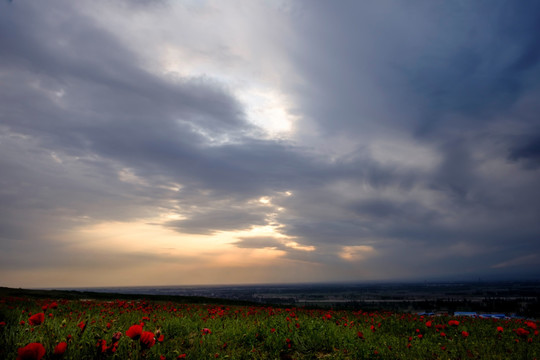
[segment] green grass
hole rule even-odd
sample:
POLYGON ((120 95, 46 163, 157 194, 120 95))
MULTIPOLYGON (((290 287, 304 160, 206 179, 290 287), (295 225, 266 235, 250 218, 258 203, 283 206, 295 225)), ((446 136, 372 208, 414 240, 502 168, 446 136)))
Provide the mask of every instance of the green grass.
MULTIPOLYGON (((89 301, 81 301, 74 296, 43 298, 39 295, 13 292, 0 296, 0 359, 16 359, 19 348, 35 342, 42 344, 47 352, 43 359, 176 359, 179 355, 191 359, 212 359, 216 358, 239 359, 531 359, 540 358, 540 341, 535 321, 515 320, 491 320, 470 318, 436 317, 421 317, 416 315, 386 312, 337 311, 318 309, 286 308, 247 305, 187 303, 183 298, 178 302, 158 300, 113 299, 111 296, 89 301), (156 343, 148 349, 139 341, 126 336, 126 332, 133 324, 143 324, 143 330, 155 333, 156 343), (46 315, 43 323, 34 326, 29 323, 30 316, 38 313, 46 315), (53 355, 54 348, 62 341, 67 342, 67 351, 62 355, 53 355), (114 352, 111 346, 113 335, 118 332, 122 333, 114 352), (109 349, 104 352, 96 345, 103 339, 109 349), (515 330, 521 328, 529 333, 518 335, 515 330), (460 325, 449 325, 449 320, 458 320, 460 325), (498 332, 496 327, 502 327, 504 332, 498 332), (461 334, 465 331, 469 334, 465 337, 461 334)), ((44 295, 60 295, 48 292, 44 295)))

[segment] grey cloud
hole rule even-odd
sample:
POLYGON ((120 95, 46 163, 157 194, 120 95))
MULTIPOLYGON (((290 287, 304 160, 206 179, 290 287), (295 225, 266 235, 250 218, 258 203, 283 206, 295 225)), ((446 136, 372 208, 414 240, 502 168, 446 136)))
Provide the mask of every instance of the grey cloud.
POLYGON ((265 212, 255 208, 248 209, 244 208, 241 209, 233 207, 234 205, 221 204, 220 208, 199 211, 197 210, 192 211, 187 219, 170 221, 165 224, 168 226, 177 229, 181 232, 185 233, 200 234, 210 234, 217 231, 238 230, 248 229, 254 226, 267 224, 265 212))
MULTIPOLYGON (((31 136, 38 151, 55 151, 62 155, 79 157, 70 167, 84 162, 97 172, 91 176, 110 182, 110 192, 118 191, 120 185, 116 178, 118 167, 131 166, 136 174, 153 180, 168 172, 174 181, 190 181, 190 177, 205 177, 200 172, 206 170, 211 173, 211 164, 201 156, 200 149, 207 147, 208 139, 198 132, 202 130, 211 135, 237 136, 250 128, 243 119, 241 110, 236 102, 221 85, 208 79, 171 80, 159 78, 144 71, 137 62, 137 55, 127 50, 111 36, 69 7, 63 11, 54 11, 54 5, 46 12, 35 4, 21 4, 16 7, 7 7, 2 13, 7 20, 0 22, 6 27, 1 40, 6 54, 2 59, 3 66, 13 71, 2 73, 3 81, 10 86, 2 87, 1 93, 5 110, 2 114, 2 124, 7 125, 9 130, 31 136), (107 178, 113 177, 116 189, 107 178)), ((43 169, 28 169, 27 177, 32 178, 32 171, 39 172, 43 169)), ((80 204, 77 197, 63 197, 80 204)), ((113 194, 119 204, 121 194, 113 194)), ((65 192, 67 188, 63 187, 58 191, 65 192)), ((55 198, 51 192, 49 199, 55 198)))
POLYGON ((502 1, 488 2, 432 4, 427 2, 404 2, 378 4, 347 1, 338 5, 321 2, 302 8, 302 17, 295 18, 297 26, 303 33, 312 35, 312 41, 296 44, 300 49, 294 53, 302 73, 309 80, 298 96, 310 118, 315 119, 322 133, 346 133, 352 131, 359 137, 378 131, 378 123, 411 131, 417 136, 439 136, 441 129, 458 126, 473 130, 489 121, 489 117, 510 107, 531 85, 530 76, 538 77, 537 34, 538 23, 536 6, 502 1), (454 118, 447 120, 450 114, 467 115, 466 119, 454 118), (341 94, 337 97, 324 97, 324 93, 341 94), (335 22, 338 26, 319 26, 335 22))
POLYGON ((240 237, 238 241, 234 242, 233 245, 240 248, 256 248, 254 249, 263 248, 274 248, 282 250, 286 249, 282 242, 275 238, 271 237, 240 237))
POLYGON ((540 135, 536 135, 531 137, 525 137, 520 144, 515 144, 513 148, 510 149, 509 159, 513 161, 523 162, 527 168, 536 169, 540 166, 540 135))
POLYGON ((15 111, 5 120, 14 130, 48 132, 48 136, 66 143, 70 134, 83 144, 99 146, 99 141, 91 137, 93 130, 107 131, 120 137, 120 131, 138 131, 141 126, 155 132, 158 126, 163 133, 176 130, 175 122, 185 122, 212 134, 237 131, 240 126, 249 127, 243 119, 241 108, 223 87, 209 79, 164 79, 147 73, 137 61, 137 55, 126 49, 112 36, 72 9, 76 16, 64 16, 52 6, 48 11, 43 11, 35 4, 20 4, 23 9, 8 6, 2 13, 10 18, 4 24, 3 34, 11 34, 0 38, 6 54, 3 65, 15 71, 17 76, 8 76, 6 80, 12 80, 11 91, 18 91, 17 98, 24 96, 27 100, 19 106, 32 104, 36 113, 32 115, 41 117, 39 123, 32 119, 17 117, 15 111), (51 101, 53 92, 63 92, 62 98, 51 101), (45 36, 56 40, 51 42, 45 36), (39 88, 30 85, 37 83, 39 88))
POLYGON ((307 244, 302 243, 302 239, 292 239, 297 243, 300 248, 290 245, 291 240, 287 239, 281 239, 270 237, 239 237, 237 242, 230 243, 238 248, 251 249, 269 249, 278 250, 284 253, 284 258, 295 261, 299 261, 303 263, 326 264, 336 263, 336 257, 338 249, 334 249, 330 246, 313 250, 306 250, 301 247, 307 244))
MULTIPOLYGON (((184 217, 165 224, 181 233, 201 234, 248 229, 256 225, 281 224, 280 231, 302 245, 317 247, 313 252, 294 249, 273 238, 241 238, 233 245, 240 248, 274 248, 284 251, 288 260, 326 264, 338 274, 370 269, 397 277, 406 270, 410 278, 431 272, 442 275, 502 271, 498 264, 517 264, 526 254, 539 254, 537 219, 540 215, 538 181, 539 142, 536 97, 539 87, 537 5, 502 2, 450 3, 437 6, 421 1, 388 3, 326 2, 301 3, 286 13, 294 35, 280 41, 295 76, 281 75, 281 90, 289 96, 298 119, 294 140, 261 139, 258 129, 246 121, 245 110, 226 83, 215 81, 211 74, 198 78, 178 78, 150 73, 137 52, 69 3, 57 0, 48 4, 17 2, 0 4, 0 82, 0 168, 0 224, 3 248, 15 254, 33 246, 46 252, 50 242, 44 234, 93 222, 148 218, 163 210, 184 217), (383 139, 390 142, 401 137, 431 151, 438 162, 418 168, 408 164, 424 165, 421 159, 406 159, 388 164, 370 153, 369 146, 383 139), (372 245, 376 254, 354 264, 339 257, 343 246, 372 245), (349 150, 338 155, 325 153, 322 143, 339 146, 341 141, 352 144, 349 150), (255 201, 262 196, 272 197, 271 206, 263 206, 255 201), (124 170, 133 178, 120 179, 124 170)), ((535 269, 527 261, 523 268, 532 273, 535 269)), ((133 11, 128 1, 123 11, 133 11)), ((153 6, 143 0, 137 6, 153 6)))
POLYGON ((186 264, 196 264, 198 260, 192 257, 167 254, 165 251, 161 254, 141 252, 123 251, 119 249, 110 248, 105 252, 93 250, 74 251, 73 249, 66 248, 65 245, 57 245, 49 243, 45 246, 41 246, 37 241, 37 246, 29 247, 23 252, 16 248, 12 249, 6 248, 4 252, 0 255, 1 263, 0 268, 7 270, 29 270, 36 271, 53 268, 69 271, 69 269, 74 270, 85 269, 89 271, 101 270, 106 269, 112 272, 124 268, 134 268, 141 267, 141 264, 159 266, 158 265, 179 263, 186 264))
POLYGON ((434 218, 438 215, 436 211, 422 207, 420 204, 412 201, 401 202, 386 200, 372 200, 362 201, 351 204, 351 209, 360 216, 362 216, 373 221, 381 221, 386 223, 391 222, 403 222, 412 221, 420 223, 434 222, 434 218))

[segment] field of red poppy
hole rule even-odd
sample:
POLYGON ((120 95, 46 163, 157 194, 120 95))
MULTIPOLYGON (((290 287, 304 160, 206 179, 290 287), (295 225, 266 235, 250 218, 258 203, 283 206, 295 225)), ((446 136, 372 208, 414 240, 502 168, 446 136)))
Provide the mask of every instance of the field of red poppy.
POLYGON ((138 300, 82 300, 40 299, 21 297, 2 297, 0 301, 0 359, 201 359, 218 358, 241 359, 540 359, 540 338, 537 328, 537 321, 514 319, 502 320, 444 316, 429 317, 403 313, 350 311, 252 306, 188 304, 138 300))

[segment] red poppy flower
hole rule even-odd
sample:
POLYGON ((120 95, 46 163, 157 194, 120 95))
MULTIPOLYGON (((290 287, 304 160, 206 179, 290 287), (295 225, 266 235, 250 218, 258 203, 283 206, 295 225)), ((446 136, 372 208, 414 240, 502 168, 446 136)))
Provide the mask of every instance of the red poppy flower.
POLYGON ((67 343, 65 342, 60 342, 55 348, 53 354, 56 355, 63 355, 65 352, 67 348, 67 343))
POLYGON ((535 322, 531 321, 527 321, 525 324, 530 328, 536 330, 537 328, 537 326, 535 322))
POLYGON ((76 325, 82 330, 80 331, 84 331, 84 330, 86 326, 86 324, 82 321, 78 324, 76 325))
POLYGON ((107 352, 108 348, 106 342, 107 341, 103 339, 99 339, 101 340, 98 340, 97 345, 96 345, 98 349, 99 349, 101 353, 103 353, 107 352))
POLYGON ((134 340, 138 340, 140 337, 143 331, 143 329, 141 325, 133 325, 126 331, 126 335, 132 339, 134 340))
POLYGON ((432 321, 428 321, 425 323, 426 327, 431 327, 432 325, 432 321))
POLYGON ((448 323, 448 325, 453 326, 457 326, 459 325, 459 321, 455 320, 450 320, 448 323))
POLYGON ((160 335, 157 340, 160 342, 163 342, 164 340, 164 335, 160 335))
POLYGON ((39 360, 45 355, 46 351, 43 345, 39 343, 31 343, 23 347, 18 349, 18 355, 17 360, 39 360))
POLYGON ((207 328, 203 328, 202 330, 202 334, 205 335, 210 334, 212 333, 210 329, 207 328))
POLYGON ((140 336, 140 341, 143 347, 147 348, 151 348, 155 344, 155 340, 154 333, 153 333, 149 331, 144 331, 140 336))
POLYGON ((45 319, 45 317, 44 313, 39 313, 32 315, 28 320, 29 324, 35 326, 35 325, 39 325, 43 323, 45 319))
POLYGON ((529 333, 530 332, 522 328, 517 328, 519 329, 515 329, 514 331, 518 336, 522 336, 524 337, 528 335, 529 333))
POLYGON ((503 327, 499 326, 496 328, 496 330, 497 332, 502 333, 504 331, 503 327))
POLYGON ((462 335, 463 338, 467 338, 469 335, 470 334, 466 331, 462 331, 461 335, 462 335))

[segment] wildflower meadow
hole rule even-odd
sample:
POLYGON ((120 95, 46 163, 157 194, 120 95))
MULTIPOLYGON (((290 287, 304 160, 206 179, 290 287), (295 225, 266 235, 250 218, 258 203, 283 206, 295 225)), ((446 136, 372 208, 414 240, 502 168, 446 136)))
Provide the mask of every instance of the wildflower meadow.
POLYGON ((12 296, 0 298, 0 358, 17 360, 62 359, 338 359, 540 359, 540 339, 536 320, 516 319, 485 319, 469 317, 437 316, 422 316, 408 313, 349 311, 319 309, 182 303, 142 300, 92 300, 40 299, 12 296))

